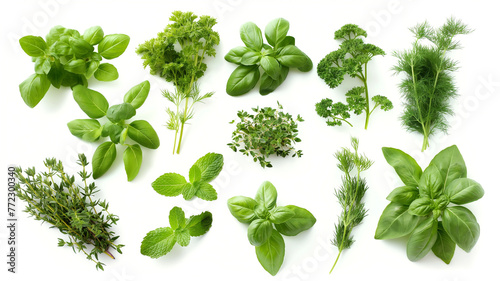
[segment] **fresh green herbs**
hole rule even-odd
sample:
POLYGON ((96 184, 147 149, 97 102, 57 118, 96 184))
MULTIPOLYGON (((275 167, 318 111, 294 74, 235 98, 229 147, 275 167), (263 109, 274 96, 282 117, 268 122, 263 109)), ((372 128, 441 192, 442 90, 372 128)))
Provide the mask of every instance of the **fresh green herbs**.
POLYGON ((448 56, 450 51, 460 48, 459 42, 455 40, 455 36, 471 33, 470 29, 460 21, 450 17, 442 27, 435 29, 425 22, 410 29, 415 38, 411 49, 398 52, 394 54, 399 61, 393 70, 398 74, 403 74, 403 79, 399 86, 404 100, 405 109, 401 118, 403 124, 408 131, 417 132, 424 135, 422 151, 429 147, 429 137, 439 131, 446 131, 449 126, 445 116, 453 114, 449 101, 456 96, 457 89, 453 80, 452 73, 457 70, 457 62, 448 56))
POLYGON ((307 72, 311 70, 313 66, 311 59, 304 53, 300 49, 295 46, 295 38, 291 36, 287 36, 289 29, 289 22, 281 17, 270 22, 266 27, 265 34, 268 44, 263 44, 262 32, 256 24, 249 22, 241 26, 240 31, 240 37, 245 45, 231 49, 225 56, 225 60, 238 65, 229 78, 226 87, 226 92, 232 96, 239 96, 248 92, 253 89, 260 79, 260 95, 266 95, 272 92, 285 81, 290 68, 296 68, 300 71, 307 72), (260 70, 261 67, 264 72, 261 77, 260 70))
POLYGON ((144 238, 141 244, 141 254, 148 256, 155 259, 165 255, 172 250, 176 243, 184 248, 189 245, 191 237, 197 237, 203 235, 208 232, 212 225, 212 214, 209 212, 204 212, 198 215, 192 216, 186 220, 184 211, 180 207, 175 207, 171 209, 169 216, 170 227, 161 227, 149 232, 144 238))
POLYGON ((282 112, 282 105, 278 103, 278 109, 274 109, 270 107, 258 108, 251 108, 255 114, 250 114, 245 111, 239 111, 237 115, 240 121, 236 126, 236 130, 232 134, 233 141, 227 145, 234 151, 239 151, 245 155, 253 157, 255 163, 258 161, 263 168, 268 167, 272 167, 271 162, 266 160, 271 155, 275 154, 279 156, 285 157, 289 155, 301 157, 303 151, 294 149, 293 144, 302 141, 298 137, 298 126, 296 122, 300 122, 305 121, 298 115, 295 121, 292 115, 282 112))
POLYGON ((109 249, 115 249, 119 254, 123 245, 118 245, 114 243, 119 237, 110 229, 120 218, 108 212, 109 204, 104 200, 94 198, 98 191, 97 186, 93 183, 87 182, 91 175, 86 170, 88 163, 85 155, 79 153, 77 163, 82 167, 82 171, 77 174, 81 177, 82 186, 75 181, 75 177, 67 174, 64 170, 62 162, 52 158, 44 161, 47 172, 36 173, 35 168, 29 168, 24 171, 19 166, 15 172, 19 182, 16 186, 17 196, 27 204, 25 211, 36 220, 48 223, 51 227, 56 228, 63 234, 68 235, 68 241, 59 238, 59 246, 70 246, 74 251, 83 252, 89 260, 95 261, 97 270, 104 270, 104 264, 99 261, 99 254, 105 254, 114 259, 109 249), (87 248, 91 245, 92 249, 87 248))
POLYGON ((106 173, 113 163, 116 157, 116 144, 124 145, 126 148, 123 154, 123 159, 128 181, 133 180, 139 172, 142 162, 142 151, 141 146, 151 149, 155 149, 159 147, 160 143, 157 133, 147 121, 143 120, 136 120, 128 124, 124 122, 136 115, 136 111, 144 102, 148 95, 150 88, 150 83, 146 80, 130 89, 125 95, 122 104, 114 105, 110 107, 105 97, 98 92, 79 85, 73 87, 73 97, 80 107, 91 119, 77 119, 70 122, 67 125, 71 133, 75 136, 89 142, 96 142, 102 137, 109 137, 110 141, 105 142, 98 146, 92 158, 93 177, 96 179, 106 173), (109 120, 103 124, 96 119, 105 117, 109 120), (127 137, 136 142, 135 144, 126 143, 127 137))
POLYGON ((221 154, 213 153, 207 153, 206 155, 197 160, 189 170, 189 182, 187 182, 184 176, 176 173, 166 173, 156 179, 152 184, 155 191, 162 195, 172 197, 182 194, 185 200, 189 200, 196 196, 203 200, 212 201, 217 199, 217 193, 216 191, 209 182, 216 178, 223 168, 223 157, 221 154))
POLYGON ((389 164, 394 168, 404 185, 393 190, 387 198, 390 202, 381 215, 375 235, 375 239, 393 239, 409 235, 407 246, 407 255, 409 260, 416 261, 424 257, 430 250, 445 263, 449 264, 454 254, 457 245, 468 253, 478 241, 480 231, 479 224, 470 210, 460 205, 466 204, 482 198, 484 191, 480 184, 467 178, 467 169, 462 156, 456 146, 451 146, 438 153, 423 172, 418 164, 412 157, 398 149, 383 147, 383 154, 389 164))
POLYGON ((87 80, 93 76, 99 81, 111 81, 118 78, 118 70, 110 63, 101 63, 103 58, 110 60, 120 56, 126 49, 130 40, 129 36, 122 34, 105 35, 101 27, 95 26, 87 29, 82 36, 77 30, 65 28, 61 26, 55 26, 48 33, 45 40, 41 37, 29 35, 22 37, 19 41, 22 48, 32 59, 35 64, 35 73, 20 84, 19 88, 24 102, 30 107, 35 107, 44 97, 51 85, 58 89, 62 86, 71 87, 79 85, 87 86, 87 80), (94 49, 97 44, 97 53, 94 49))
POLYGON ((332 272, 343 250, 350 248, 354 241, 352 234, 352 230, 361 223, 367 213, 364 205, 361 201, 368 188, 365 179, 360 176, 360 173, 369 169, 373 163, 364 155, 358 153, 359 141, 355 138, 351 138, 351 145, 354 151, 344 148, 337 152, 335 156, 339 162, 337 166, 344 174, 342 178, 342 184, 335 194, 342 208, 342 212, 335 227, 334 239, 331 242, 340 250, 334 264, 329 272, 332 272))
POLYGON ((384 96, 378 95, 372 97, 373 107, 370 106, 370 100, 368 92, 368 74, 367 67, 368 63, 374 56, 386 54, 381 48, 371 44, 364 43, 362 38, 367 36, 366 31, 353 24, 347 24, 335 32, 335 40, 342 40, 339 49, 330 53, 324 58, 320 62, 317 67, 317 73, 325 82, 331 88, 337 88, 344 80, 345 74, 353 78, 357 78, 363 82, 363 86, 358 86, 353 88, 346 93, 346 99, 347 105, 341 102, 333 103, 332 99, 323 99, 320 103, 316 104, 316 110, 318 115, 327 119, 327 125, 332 126, 341 126, 343 121, 351 126, 353 125, 346 120, 351 116, 350 112, 359 115, 365 112, 365 129, 368 129, 369 118, 375 109, 380 106, 382 110, 387 111, 393 108, 392 102, 384 96))
POLYGON ((149 66, 151 74, 163 77, 166 81, 173 82, 175 88, 174 92, 166 90, 162 92, 165 97, 174 104, 176 110, 167 109, 168 119, 167 128, 175 131, 173 153, 179 153, 184 132, 184 126, 194 115, 194 105, 212 96, 213 92, 201 95, 198 82, 208 67, 204 61, 207 56, 213 58, 216 54, 215 46, 219 44, 219 34, 211 28, 217 23, 214 18, 207 16, 198 17, 191 12, 174 11, 170 19, 173 23, 169 24, 163 32, 158 33, 158 36, 140 45, 136 51, 144 61, 144 67, 149 66))
POLYGON ((231 213, 236 219, 242 223, 249 224, 247 236, 251 245, 255 246, 257 258, 264 269, 269 272, 273 276, 277 274, 283 262, 285 253, 285 244, 282 235, 290 236, 294 236, 312 227, 316 221, 315 217, 307 210, 293 205, 281 206, 276 206, 277 196, 277 192, 275 187, 271 183, 266 181, 260 187, 257 192, 255 199, 243 196, 237 196, 233 197, 228 200, 228 207, 231 213))

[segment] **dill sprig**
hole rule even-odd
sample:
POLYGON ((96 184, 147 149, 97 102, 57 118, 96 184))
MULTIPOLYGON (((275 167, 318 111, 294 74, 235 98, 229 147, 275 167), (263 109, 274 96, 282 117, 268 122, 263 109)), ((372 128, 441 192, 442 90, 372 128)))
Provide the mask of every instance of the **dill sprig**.
POLYGON ((121 254, 121 249, 124 245, 117 245, 113 243, 119 238, 110 228, 118 222, 118 217, 108 212, 109 204, 104 200, 92 198, 99 191, 94 183, 86 182, 92 175, 85 170, 89 163, 84 154, 79 154, 77 164, 82 166, 82 171, 78 173, 84 186, 76 184, 75 177, 68 175, 64 170, 62 162, 50 157, 43 162, 48 172, 37 173, 34 167, 26 169, 24 173, 21 167, 16 168, 16 176, 20 182, 16 186, 17 196, 27 203, 25 211, 36 220, 48 223, 54 228, 58 228, 61 233, 69 236, 67 241, 59 238, 58 246, 70 246, 74 252, 82 252, 91 260, 96 263, 96 268, 102 270, 105 264, 99 261, 99 254, 103 253, 114 259, 114 257, 109 250, 114 249, 121 254), (89 244, 92 248, 88 249, 89 244))
POLYGON ((342 180, 342 185, 334 192, 342 208, 342 212, 335 227, 334 237, 331 243, 338 248, 339 252, 330 272, 332 272, 343 250, 350 248, 354 241, 352 234, 353 228, 360 224, 367 214, 364 204, 362 199, 368 188, 365 179, 360 177, 360 173, 367 170, 374 163, 364 155, 358 153, 359 141, 357 138, 351 138, 351 145, 354 151, 344 148, 335 153, 335 156, 338 161, 337 167, 344 173, 342 180))
POLYGON ((449 125, 446 119, 446 115, 453 115, 449 101, 457 95, 457 89, 453 80, 452 73, 458 69, 457 62, 448 57, 449 52, 461 47, 455 36, 471 33, 470 29, 459 20, 450 17, 442 27, 435 29, 426 22, 417 25, 409 30, 414 34, 415 40, 411 49, 393 53, 398 60, 397 65, 393 68, 396 74, 403 73, 404 77, 399 86, 404 100, 405 109, 401 119, 407 130, 424 134, 422 151, 429 147, 429 137, 438 131, 446 132, 449 125))

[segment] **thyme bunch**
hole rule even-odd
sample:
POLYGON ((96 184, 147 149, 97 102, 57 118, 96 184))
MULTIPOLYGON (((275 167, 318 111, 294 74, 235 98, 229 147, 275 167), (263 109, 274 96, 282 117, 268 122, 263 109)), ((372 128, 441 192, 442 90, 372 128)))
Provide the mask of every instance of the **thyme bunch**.
POLYGON ((16 186, 17 196, 27 203, 25 211, 36 220, 48 223, 53 228, 57 228, 63 234, 67 234, 67 240, 59 239, 58 246, 70 246, 74 252, 83 252, 87 258, 95 262, 97 270, 104 270, 104 263, 99 261, 99 254, 105 254, 114 259, 114 257, 109 250, 114 249, 121 254, 121 249, 124 245, 118 245, 114 243, 119 237, 110 229, 112 225, 116 225, 119 218, 108 211, 109 205, 105 200, 95 199, 94 195, 99 191, 94 183, 88 183, 87 179, 91 178, 91 173, 87 172, 88 163, 84 154, 79 154, 77 164, 82 167, 82 171, 78 173, 83 185, 76 184, 75 176, 68 175, 64 170, 62 162, 52 158, 43 161, 48 172, 36 172, 35 168, 29 168, 23 171, 21 167, 17 167, 15 172, 19 182, 16 186))

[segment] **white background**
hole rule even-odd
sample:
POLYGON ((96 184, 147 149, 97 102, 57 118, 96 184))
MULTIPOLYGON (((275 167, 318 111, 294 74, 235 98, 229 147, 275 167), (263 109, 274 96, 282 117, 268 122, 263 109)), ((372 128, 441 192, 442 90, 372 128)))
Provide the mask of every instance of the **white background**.
POLYGON ((120 103, 125 91, 147 78, 151 83, 151 93, 135 118, 148 120, 159 134, 161 145, 157 150, 144 150, 143 167, 134 182, 127 182, 120 153, 112 167, 96 184, 102 189, 100 196, 109 200, 111 211, 121 218, 114 229, 120 236, 118 242, 126 245, 123 255, 116 254, 116 260, 101 257, 107 265, 104 272, 95 270, 94 264, 70 249, 56 247, 59 232, 28 217, 22 210, 24 205, 18 202, 18 274, 6 272, 7 230, 2 222, 0 229, 0 272, 9 280, 31 280, 40 276, 56 280, 82 280, 125 281, 185 278, 189 280, 212 278, 219 280, 377 280, 423 280, 456 281, 498 278, 498 199, 500 195, 497 179, 499 151, 497 116, 500 81, 496 40, 498 11, 491 0, 466 5, 464 1, 254 1, 228 0, 188 1, 85 1, 40 0, 36 1, 2 1, 0 16, 2 61, 1 68, 0 150, 1 217, 6 219, 6 177, 8 164, 40 167, 47 156, 63 160, 68 171, 76 174, 75 158, 82 151, 90 158, 98 144, 84 142, 69 134, 66 123, 74 119, 86 117, 74 101, 68 87, 60 90, 52 88, 36 108, 29 109, 20 98, 18 84, 34 72, 31 60, 21 49, 17 42, 20 37, 31 34, 44 37, 53 25, 60 25, 82 31, 91 26, 100 25, 106 34, 125 33, 131 37, 129 47, 122 56, 111 61, 120 73, 119 79, 112 82, 90 81, 89 87, 103 93, 112 104, 120 103), (291 71, 285 83, 269 96, 260 96, 257 89, 241 97, 230 97, 225 92, 225 84, 235 65, 225 62, 223 56, 232 48, 240 45, 239 26, 251 20, 263 30, 268 21, 281 16, 290 21, 290 35, 295 36, 297 46, 311 57, 315 65, 329 52, 339 48, 332 33, 346 23, 355 23, 368 31, 367 42, 380 46, 389 55, 375 58, 369 65, 369 93, 386 95, 395 105, 390 112, 375 111, 367 131, 363 129, 364 117, 352 118, 355 127, 330 127, 315 113, 314 105, 323 98, 342 99, 345 91, 358 84, 351 79, 333 91, 317 76, 315 67, 310 73, 291 71), (394 171, 385 161, 381 152, 383 146, 395 147, 411 154, 424 168, 437 152, 453 144, 457 144, 468 166, 468 176, 482 184, 486 193, 483 199, 467 206, 474 212, 481 226, 481 238, 469 254, 457 248, 451 264, 446 265, 431 253, 419 262, 411 262, 406 258, 405 240, 379 241, 373 238, 378 219, 387 202, 385 198, 390 191, 401 184, 394 171), (448 134, 437 134, 431 140, 431 147, 424 153, 419 152, 423 136, 406 132, 399 119, 403 109, 397 85, 400 79, 392 74, 391 68, 397 60, 389 54, 410 46, 412 38, 408 28, 427 19, 432 26, 440 26, 451 15, 461 19, 476 31, 459 39, 465 48, 452 53, 462 66, 455 76, 460 95, 453 103, 455 116, 449 118, 451 126, 448 134), (195 117, 187 128, 180 155, 172 155, 173 133, 163 126, 166 120, 165 107, 171 105, 161 96, 160 89, 173 89, 171 84, 150 75, 135 52, 137 46, 164 29, 173 10, 191 11, 199 15, 210 15, 218 19, 216 29, 222 38, 215 57, 207 60, 208 70, 200 82, 202 92, 215 91, 215 96, 196 107, 195 117), (231 216, 226 206, 227 199, 238 194, 253 197, 261 182, 270 180, 278 189, 278 205, 294 204, 309 209, 318 220, 313 228, 295 237, 285 237, 286 255, 281 271, 273 279, 259 264, 246 235, 246 227, 231 216), (302 158, 272 159, 273 169, 263 169, 249 158, 231 151, 227 146, 234 126, 227 123, 235 118, 238 110, 259 106, 275 106, 278 99, 292 115, 301 114, 306 121, 298 125, 303 142, 296 146, 305 152, 302 158), (332 275, 327 275, 338 251, 329 243, 340 209, 332 192, 340 185, 341 175, 333 155, 341 146, 348 146, 352 135, 360 139, 360 150, 376 163, 364 174, 370 187, 365 197, 368 214, 363 223, 354 230, 355 242, 352 248, 345 251, 332 275), (192 201, 161 196, 151 188, 151 182, 165 172, 177 172, 187 176, 189 167, 207 152, 223 153, 225 160, 224 170, 214 183, 220 199, 209 203, 196 199, 192 201), (176 246, 168 255, 155 260, 140 254, 140 244, 147 231, 168 225, 168 211, 175 206, 181 206, 188 216, 210 210, 214 218, 212 229, 204 236, 192 239, 187 249, 176 246))

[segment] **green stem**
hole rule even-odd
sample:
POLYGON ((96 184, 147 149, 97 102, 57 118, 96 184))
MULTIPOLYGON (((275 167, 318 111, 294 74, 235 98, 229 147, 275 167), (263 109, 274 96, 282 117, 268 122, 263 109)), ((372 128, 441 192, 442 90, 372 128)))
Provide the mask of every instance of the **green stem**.
POLYGON ((329 273, 330 274, 331 274, 337 263, 341 254, 343 249, 341 250, 339 250, 339 252, 333 265, 329 273))
POLYGON ((181 128, 180 132, 179 141, 177 148, 177 152, 175 153, 179 154, 180 152, 181 143, 183 135, 184 124, 186 123, 182 122, 181 124, 181 128))
POLYGON ((426 130, 424 130, 424 137, 423 142, 422 149, 421 151, 423 152, 429 147, 428 134, 426 130))
POLYGON ((366 113, 365 126, 365 130, 367 130, 369 121, 370 113, 371 115, 370 106, 369 97, 367 81, 367 63, 365 63, 365 70, 364 79, 362 79, 364 84, 365 90, 366 107, 365 109, 366 113))

